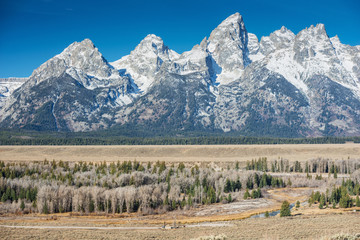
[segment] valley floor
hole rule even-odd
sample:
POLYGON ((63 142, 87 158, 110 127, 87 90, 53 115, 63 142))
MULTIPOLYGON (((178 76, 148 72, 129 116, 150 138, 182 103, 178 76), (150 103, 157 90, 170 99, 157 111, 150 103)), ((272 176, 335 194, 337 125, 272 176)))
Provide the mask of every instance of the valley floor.
POLYGON ((281 144, 277 145, 158 145, 154 146, 148 145, 129 146, 123 145, 100 146, 102 145, 91 146, 0 146, 0 161, 42 161, 46 158, 48 160, 77 161, 108 162, 136 160, 141 162, 152 161, 165 161, 168 163, 187 162, 191 163, 202 162, 233 162, 238 161, 244 165, 247 160, 255 159, 261 157, 266 157, 271 160, 281 158, 287 159, 291 161, 306 161, 317 158, 340 159, 354 158, 360 156, 360 144, 281 144))
POLYGON ((190 239, 203 237, 216 236, 221 237, 217 239, 329 239, 338 234, 344 234, 355 235, 360 234, 359 213, 347 212, 349 213, 336 213, 301 215, 283 218, 278 217, 262 218, 249 218, 242 220, 236 220, 225 222, 194 224, 187 225, 176 229, 161 229, 159 225, 152 224, 131 226, 127 224, 107 224, 98 222, 90 224, 84 224, 77 218, 69 218, 67 224, 71 223, 70 227, 63 222, 56 222, 59 220, 38 221, 34 220, 30 222, 22 222, 20 216, 12 220, 0 219, 0 238, 3 239, 190 239), (33 226, 32 228, 18 227, 9 227, 9 225, 14 226, 33 226), (51 228, 48 226, 56 226, 51 228))

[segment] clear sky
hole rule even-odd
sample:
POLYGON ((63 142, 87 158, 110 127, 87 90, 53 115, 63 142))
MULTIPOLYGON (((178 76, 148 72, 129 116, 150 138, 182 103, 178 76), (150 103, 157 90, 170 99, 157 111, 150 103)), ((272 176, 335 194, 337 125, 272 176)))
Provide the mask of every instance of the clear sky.
POLYGON ((259 39, 284 26, 296 33, 305 28, 318 23, 324 23, 329 36, 338 35, 342 43, 353 45, 360 45, 360 0, 304 0, 300 1, 282 0, 217 0, 120 0, 116 1, 102 0, 0 0, 0 77, 25 77, 30 76, 33 70, 50 58, 59 53, 72 42, 90 38, 109 62, 116 60, 130 53, 145 36, 151 33, 160 36, 166 45, 179 53, 189 50, 196 44, 200 43, 205 36, 209 36, 211 31, 227 17, 237 11, 243 16, 247 30, 257 35, 259 39))

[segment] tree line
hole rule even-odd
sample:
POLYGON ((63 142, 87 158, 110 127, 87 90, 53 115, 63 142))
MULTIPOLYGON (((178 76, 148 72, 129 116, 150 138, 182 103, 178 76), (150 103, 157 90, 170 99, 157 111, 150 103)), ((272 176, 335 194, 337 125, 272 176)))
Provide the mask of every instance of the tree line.
MULTIPOLYGON (((246 162, 246 170, 251 170, 277 173, 291 173, 289 172, 298 173, 316 173, 320 174, 323 173, 332 174, 336 178, 338 174, 350 174, 360 168, 360 163, 359 159, 347 158, 349 159, 335 160, 322 158, 318 158, 310 160, 305 162, 295 161, 291 163, 289 160, 281 158, 277 160, 273 160, 269 162, 265 156, 261 158, 255 159, 246 162)), ((308 177, 312 177, 309 174, 308 177)))
POLYGON ((69 133, 65 132, 61 133, 53 132, 42 132, 19 130, 15 131, 3 130, 0 133, 0 145, 199 145, 244 144, 324 144, 331 143, 342 144, 349 141, 360 143, 360 137, 329 137, 307 138, 283 138, 261 137, 239 136, 231 136, 213 135, 207 136, 200 132, 196 137, 191 136, 185 137, 172 137, 167 135, 163 136, 153 137, 148 136, 144 137, 133 137, 118 135, 115 137, 111 131, 103 131, 83 133, 69 133))

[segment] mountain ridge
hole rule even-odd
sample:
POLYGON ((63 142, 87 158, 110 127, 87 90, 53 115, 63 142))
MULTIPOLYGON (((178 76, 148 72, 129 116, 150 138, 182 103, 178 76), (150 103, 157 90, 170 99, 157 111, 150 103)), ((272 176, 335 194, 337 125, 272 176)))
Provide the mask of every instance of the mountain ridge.
POLYGON ((206 37, 189 51, 179 54, 167 47, 161 38, 152 34, 147 35, 130 54, 110 63, 103 56, 89 39, 73 43, 61 53, 55 56, 37 68, 25 83, 6 98, 0 110, 0 127, 43 129, 42 124, 47 124, 46 130, 61 131, 90 131, 124 125, 176 130, 180 132, 197 130, 210 131, 236 132, 243 135, 257 135, 294 137, 305 136, 352 136, 360 134, 360 46, 350 46, 341 43, 337 36, 330 39, 323 24, 312 25, 296 34, 284 27, 258 40, 257 36, 248 32, 242 17, 239 13, 235 13, 221 23, 206 37), (65 86, 61 85, 62 80, 66 82, 65 86))

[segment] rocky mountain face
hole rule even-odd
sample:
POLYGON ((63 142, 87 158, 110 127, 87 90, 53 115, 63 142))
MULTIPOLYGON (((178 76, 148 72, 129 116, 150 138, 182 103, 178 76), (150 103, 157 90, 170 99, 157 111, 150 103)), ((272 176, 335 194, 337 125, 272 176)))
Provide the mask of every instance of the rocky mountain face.
POLYGON ((130 127, 134 126, 149 129, 175 130, 179 132, 195 130, 233 132, 246 135, 295 137, 306 136, 347 136, 360 134, 360 46, 351 46, 342 44, 337 36, 329 38, 323 24, 311 26, 295 34, 284 27, 259 40, 254 34, 248 33, 241 15, 236 13, 225 20, 197 45, 189 51, 179 54, 165 46, 161 37, 149 34, 129 55, 109 64, 90 40, 86 39, 79 43, 73 43, 61 53, 40 66, 18 89, 4 96, 0 111, 0 127, 11 127, 44 130, 63 131, 88 131, 124 125, 130 127))
POLYGON ((133 84, 129 78, 121 76, 119 72, 105 60, 98 50, 88 38, 80 42, 76 42, 72 44, 60 54, 47 61, 34 71, 27 81, 10 96, 6 101, 0 113, 1 125, 6 126, 42 130, 75 131, 88 131, 109 127, 112 120, 110 115, 106 114, 111 109, 126 105, 132 102, 136 94, 133 84))
POLYGON ((16 78, 12 77, 14 78, 0 78, 0 108, 4 105, 7 98, 18 88, 25 82, 26 82, 28 78, 16 78))

